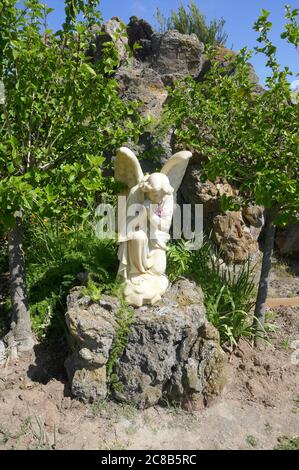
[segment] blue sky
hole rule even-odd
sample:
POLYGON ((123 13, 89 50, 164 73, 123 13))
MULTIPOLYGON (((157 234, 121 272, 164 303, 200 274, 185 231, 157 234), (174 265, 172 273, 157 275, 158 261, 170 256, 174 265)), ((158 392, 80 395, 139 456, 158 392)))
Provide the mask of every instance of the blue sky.
MULTIPOLYGON (((280 34, 283 29, 283 22, 284 6, 287 2, 294 8, 299 8, 299 0, 248 0, 244 1, 236 0, 197 0, 198 5, 209 20, 215 17, 219 18, 224 17, 226 21, 226 28, 229 38, 227 42, 227 47, 238 50, 244 46, 252 48, 256 45, 256 32, 252 30, 253 23, 257 19, 262 8, 271 11, 271 20, 273 24, 272 38, 278 47, 278 57, 281 64, 289 66, 292 71, 299 73, 299 51, 292 47, 287 45, 280 38, 280 34)), ((104 19, 108 19, 112 16, 118 16, 127 23, 130 16, 135 15, 148 21, 152 24, 155 24, 154 14, 158 6, 164 15, 168 16, 171 10, 177 8, 182 0, 102 0, 100 3, 100 10, 104 19)), ((50 18, 50 26, 55 29, 59 27, 63 19, 64 0, 44 0, 47 4, 55 9, 50 18)), ((253 64, 262 84, 263 84, 267 73, 265 66, 265 61, 263 57, 255 57, 251 60, 253 64)), ((183 0, 183 3, 187 4, 189 0, 183 0)))

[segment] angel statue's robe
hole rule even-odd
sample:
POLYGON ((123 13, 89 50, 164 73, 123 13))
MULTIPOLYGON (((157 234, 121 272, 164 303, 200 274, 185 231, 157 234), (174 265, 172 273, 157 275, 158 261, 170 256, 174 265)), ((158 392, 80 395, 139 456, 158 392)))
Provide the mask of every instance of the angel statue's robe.
POLYGON ((128 197, 127 204, 126 227, 126 233, 119 236, 119 248, 118 257, 120 262, 118 273, 125 279, 141 275, 146 273, 155 276, 164 274, 166 270, 166 245, 170 238, 169 232, 171 225, 174 201, 172 195, 166 195, 159 204, 152 204, 148 199, 144 199, 146 195, 139 188, 139 184, 131 189, 128 197), (136 209, 139 215, 132 215, 136 209))

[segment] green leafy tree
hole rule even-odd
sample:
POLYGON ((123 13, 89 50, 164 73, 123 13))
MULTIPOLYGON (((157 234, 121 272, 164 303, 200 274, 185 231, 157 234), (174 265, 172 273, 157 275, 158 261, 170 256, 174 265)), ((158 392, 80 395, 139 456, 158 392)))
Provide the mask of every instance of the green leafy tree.
POLYGON ((142 123, 136 111, 137 104, 126 104, 119 98, 117 82, 113 78, 113 71, 119 62, 117 51, 113 43, 107 43, 103 48, 102 59, 95 64, 87 53, 90 49, 93 37, 93 26, 101 26, 96 0, 65 2, 65 21, 61 30, 54 33, 48 26, 48 16, 53 10, 35 0, 26 0, 23 7, 18 9, 16 0, 2 0, 0 7, 0 80, 3 92, 0 107, 0 220, 1 232, 5 231, 8 238, 11 286, 13 310, 11 330, 6 339, 12 348, 20 350, 30 349, 33 343, 26 289, 23 244, 23 219, 28 214, 36 214, 42 217, 61 217, 66 214, 83 220, 88 213, 88 207, 94 203, 95 193, 103 191, 105 187, 102 171, 104 157, 131 138, 137 138, 142 128, 142 123))
POLYGON ((165 18, 158 7, 155 15, 158 25, 159 31, 163 33, 168 30, 175 29, 184 34, 196 34, 200 41, 206 44, 213 44, 224 45, 228 38, 227 33, 224 31, 225 21, 222 17, 220 20, 214 19, 208 24, 206 18, 201 11, 194 0, 191 0, 186 8, 182 3, 179 7, 177 11, 172 10, 169 18, 165 18))
MULTIPOLYGON (((196 83, 190 78, 178 84, 173 94, 165 120, 175 125, 178 140, 202 154, 207 156, 207 162, 203 164, 202 173, 204 178, 214 179, 218 176, 225 177, 239 188, 245 205, 251 203, 264 206, 266 214, 265 237, 262 266, 255 310, 258 335, 262 333, 269 278, 276 226, 288 223, 299 216, 299 103, 293 101, 289 80, 290 70, 286 67, 282 68, 277 62, 277 49, 270 39, 269 35, 272 25, 269 19, 270 12, 264 10, 253 28, 258 32, 256 52, 266 56, 269 75, 266 81, 267 89, 261 92, 250 79, 250 69, 248 61, 253 53, 244 49, 237 55, 226 57, 226 67, 215 61, 202 82, 196 83), (228 75, 227 70, 234 71, 228 75)), ((286 27, 281 36, 291 44, 298 46, 298 11, 286 6, 286 27)))

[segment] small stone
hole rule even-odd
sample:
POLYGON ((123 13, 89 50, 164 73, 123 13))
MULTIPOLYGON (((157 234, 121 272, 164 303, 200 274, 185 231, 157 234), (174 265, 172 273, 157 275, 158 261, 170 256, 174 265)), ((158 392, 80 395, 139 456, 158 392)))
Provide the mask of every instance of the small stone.
POLYGON ((251 382, 249 381, 247 381, 246 384, 245 384, 248 390, 251 394, 253 394, 254 388, 251 382))
POLYGON ((5 363, 6 359, 6 349, 5 345, 3 341, 0 341, 0 365, 5 363))
POLYGON ((205 407, 204 401, 202 396, 200 395, 202 394, 195 394, 191 397, 183 400, 181 404, 182 409, 189 412, 200 411, 204 409, 205 407))
POLYGON ((34 382, 25 380, 25 381, 22 382, 19 388, 22 390, 26 390, 34 388, 35 385, 36 387, 36 384, 34 382))
POLYGON ((62 435, 65 435, 71 432, 71 431, 68 426, 64 425, 60 425, 58 429, 58 433, 62 435))

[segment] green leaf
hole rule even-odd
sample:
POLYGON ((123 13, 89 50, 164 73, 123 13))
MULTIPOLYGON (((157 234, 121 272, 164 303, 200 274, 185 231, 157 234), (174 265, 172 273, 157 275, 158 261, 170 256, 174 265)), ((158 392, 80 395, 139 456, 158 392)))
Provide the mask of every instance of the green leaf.
POLYGON ((97 75, 97 73, 95 71, 89 64, 85 63, 81 65, 80 69, 81 73, 93 76, 94 77, 98 76, 97 75))

